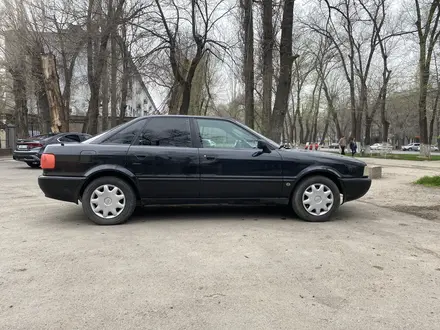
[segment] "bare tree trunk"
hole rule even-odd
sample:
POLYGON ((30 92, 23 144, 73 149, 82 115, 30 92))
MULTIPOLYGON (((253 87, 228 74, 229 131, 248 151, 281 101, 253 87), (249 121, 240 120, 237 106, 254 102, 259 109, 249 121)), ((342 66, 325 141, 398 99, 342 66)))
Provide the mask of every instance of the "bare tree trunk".
POLYGON ((106 58, 104 64, 102 80, 102 131, 106 131, 108 129, 109 105, 109 85, 108 64, 108 53, 106 53, 106 58))
POLYGON ((242 7, 244 14, 243 24, 243 28, 245 32, 244 41, 244 68, 245 98, 245 124, 251 128, 254 128, 254 56, 254 42, 253 11, 252 0, 242 0, 242 7))
POLYGON ((330 111, 328 111, 327 116, 325 122, 325 124, 322 136, 321 137, 320 143, 323 144, 325 143, 325 139, 328 131, 330 120, 331 115, 330 111))
POLYGON ((42 68, 46 92, 48 100, 51 115, 52 123, 51 129, 53 133, 66 132, 68 128, 68 124, 65 117, 64 105, 59 84, 59 79, 56 67, 56 62, 54 54, 42 54, 41 57, 42 68))
POLYGON ((27 118, 28 114, 27 102, 26 79, 24 71, 24 61, 21 61, 21 66, 9 70, 12 76, 13 82, 13 91, 15 107, 15 120, 17 136, 20 137, 26 137, 29 135, 27 118))
MULTIPOLYGON (((111 127, 115 127, 117 122, 117 73, 118 67, 117 46, 117 42, 115 32, 113 31, 111 42, 111 93, 110 97, 111 109, 111 127)), ((112 0, 110 0, 111 4, 112 0)))
POLYGON ((182 93, 182 87, 178 81, 175 81, 172 87, 171 87, 169 100, 168 105, 168 113, 171 115, 175 115, 179 113, 179 110, 182 93))
POLYGON ((87 72, 90 91, 90 100, 85 123, 82 131, 92 134, 96 134, 98 128, 99 106, 99 100, 101 84, 102 74, 106 59, 107 45, 110 37, 111 31, 116 29, 117 21, 120 17, 125 0, 121 0, 117 1, 117 8, 113 9, 109 6, 107 16, 105 20, 101 20, 97 23, 94 21, 95 17, 95 11, 103 15, 101 7, 95 8, 96 5, 95 0, 89 0, 87 15, 87 72))
POLYGON ((315 143, 317 141, 318 127, 318 121, 320 102, 321 98, 322 86, 322 80, 319 86, 319 87, 317 99, 315 103, 315 106, 312 123, 312 139, 315 143))
POLYGON ((420 64, 419 76, 420 74, 419 83, 419 104, 418 102, 419 110, 419 117, 420 139, 421 144, 428 144, 428 133, 426 101, 427 97, 427 93, 429 77, 429 69, 425 68, 424 64, 420 64))
POLYGON ((32 56, 32 75, 34 79, 34 88, 35 96, 37 101, 37 105, 39 116, 39 126, 40 133, 46 133, 50 131, 51 123, 49 108, 48 98, 46 94, 44 79, 42 69, 42 65, 41 56, 42 50, 40 47, 36 47, 33 51, 32 56))
POLYGON ((438 110, 438 106, 440 95, 440 91, 437 84, 436 98, 435 96, 435 99, 433 109, 433 113, 430 121, 429 130, 429 135, 428 139, 429 145, 431 145, 433 137, 434 131, 434 123, 435 125, 438 110))
POLYGON ((280 58, 280 71, 274 105, 274 109, 270 123, 271 123, 270 136, 272 140, 276 140, 280 138, 286 114, 288 110, 289 95, 291 87, 292 69, 293 62, 297 56, 293 56, 292 45, 293 22, 294 0, 285 0, 284 7, 283 16, 281 24, 280 58))
POLYGON ((182 102, 180 107, 179 112, 182 115, 188 115, 189 113, 189 108, 191 96, 192 83, 197 67, 201 60, 203 55, 202 51, 203 51, 201 47, 199 45, 197 48, 197 52, 194 58, 192 59, 185 82, 184 81, 183 87, 182 102))
POLYGON ((127 46, 125 43, 125 37, 123 43, 121 46, 122 58, 123 68, 121 84, 121 101, 120 105, 119 124, 123 123, 125 119, 127 105, 128 87, 130 71, 130 65, 129 56, 130 56, 127 50, 127 46))
POLYGON ((272 101, 273 70, 273 45, 274 41, 273 30, 273 5, 272 0, 262 1, 262 21, 263 35, 261 44, 262 48, 262 64, 263 86, 263 107, 262 112, 263 134, 269 134, 271 127, 272 101))
POLYGON ((373 117, 368 114, 366 114, 365 132, 365 145, 367 146, 371 145, 371 130, 373 121, 373 117))

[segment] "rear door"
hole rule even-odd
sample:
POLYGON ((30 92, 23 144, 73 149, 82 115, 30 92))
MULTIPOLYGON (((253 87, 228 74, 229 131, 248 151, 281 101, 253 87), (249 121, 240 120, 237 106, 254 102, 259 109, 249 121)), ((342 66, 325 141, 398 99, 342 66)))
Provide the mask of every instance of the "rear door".
POLYGON ((189 117, 152 117, 148 121, 137 140, 130 148, 127 155, 127 166, 138 178, 141 196, 143 200, 153 199, 157 200, 164 199, 168 201, 176 200, 186 200, 199 197, 199 167, 198 150, 194 147, 191 135, 191 122, 189 117))
POLYGON ((200 197, 210 199, 244 199, 277 198, 282 197, 283 180, 282 175, 282 159, 278 150, 273 150, 269 153, 258 154, 257 146, 258 137, 235 123, 225 120, 217 119, 197 118, 193 120, 197 123, 201 146, 199 153, 201 180, 200 197))

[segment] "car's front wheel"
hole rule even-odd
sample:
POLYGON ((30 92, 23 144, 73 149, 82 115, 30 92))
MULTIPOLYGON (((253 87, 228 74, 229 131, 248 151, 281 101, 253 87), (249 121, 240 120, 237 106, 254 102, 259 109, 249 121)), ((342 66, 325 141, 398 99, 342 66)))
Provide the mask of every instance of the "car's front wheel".
POLYGON ((114 225, 121 224, 127 221, 134 211, 137 203, 136 195, 132 187, 125 181, 116 177, 107 176, 98 178, 87 185, 82 196, 82 203, 83 211, 90 220, 99 225, 114 225))
POLYGON ((308 177, 299 182, 293 193, 292 200, 292 207, 296 214, 303 220, 313 222, 319 222, 328 221, 332 215, 340 206, 340 192, 337 185, 330 179, 326 177, 317 175, 308 177))
POLYGON ((34 168, 38 168, 40 167, 40 163, 36 162, 26 162, 29 167, 34 168))

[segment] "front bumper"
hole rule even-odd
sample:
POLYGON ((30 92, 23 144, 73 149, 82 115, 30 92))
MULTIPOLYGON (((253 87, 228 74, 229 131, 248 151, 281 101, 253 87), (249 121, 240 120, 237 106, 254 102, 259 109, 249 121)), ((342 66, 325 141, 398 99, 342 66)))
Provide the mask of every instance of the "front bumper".
POLYGON ((352 201, 360 198, 364 196, 369 190, 371 186, 371 179, 368 177, 363 177, 361 178, 341 178, 340 181, 342 186, 344 197, 344 202, 352 201))
POLYGON ((22 151, 14 150, 13 155, 13 159, 19 161, 36 163, 40 163, 40 161, 41 153, 38 151, 40 150, 33 151, 35 150, 26 151, 22 151))
POLYGON ((85 177, 69 177, 51 176, 41 175, 38 179, 38 183, 41 190, 42 190, 46 197, 58 200, 76 203, 77 205, 79 198, 81 189, 85 181, 85 177))

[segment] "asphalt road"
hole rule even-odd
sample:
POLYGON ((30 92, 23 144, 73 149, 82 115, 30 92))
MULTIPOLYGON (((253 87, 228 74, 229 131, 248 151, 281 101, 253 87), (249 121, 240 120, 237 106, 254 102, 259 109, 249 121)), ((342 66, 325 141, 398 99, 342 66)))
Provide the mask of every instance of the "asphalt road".
POLYGON ((10 161, 0 161, 0 329, 279 329, 437 329, 440 322, 440 223, 386 210, 363 202, 353 202, 343 206, 332 222, 313 224, 299 221, 282 209, 246 208, 162 208, 139 211, 129 223, 120 226, 106 227, 96 226, 86 220, 79 206, 47 199, 39 192, 36 179, 41 171, 10 161))

